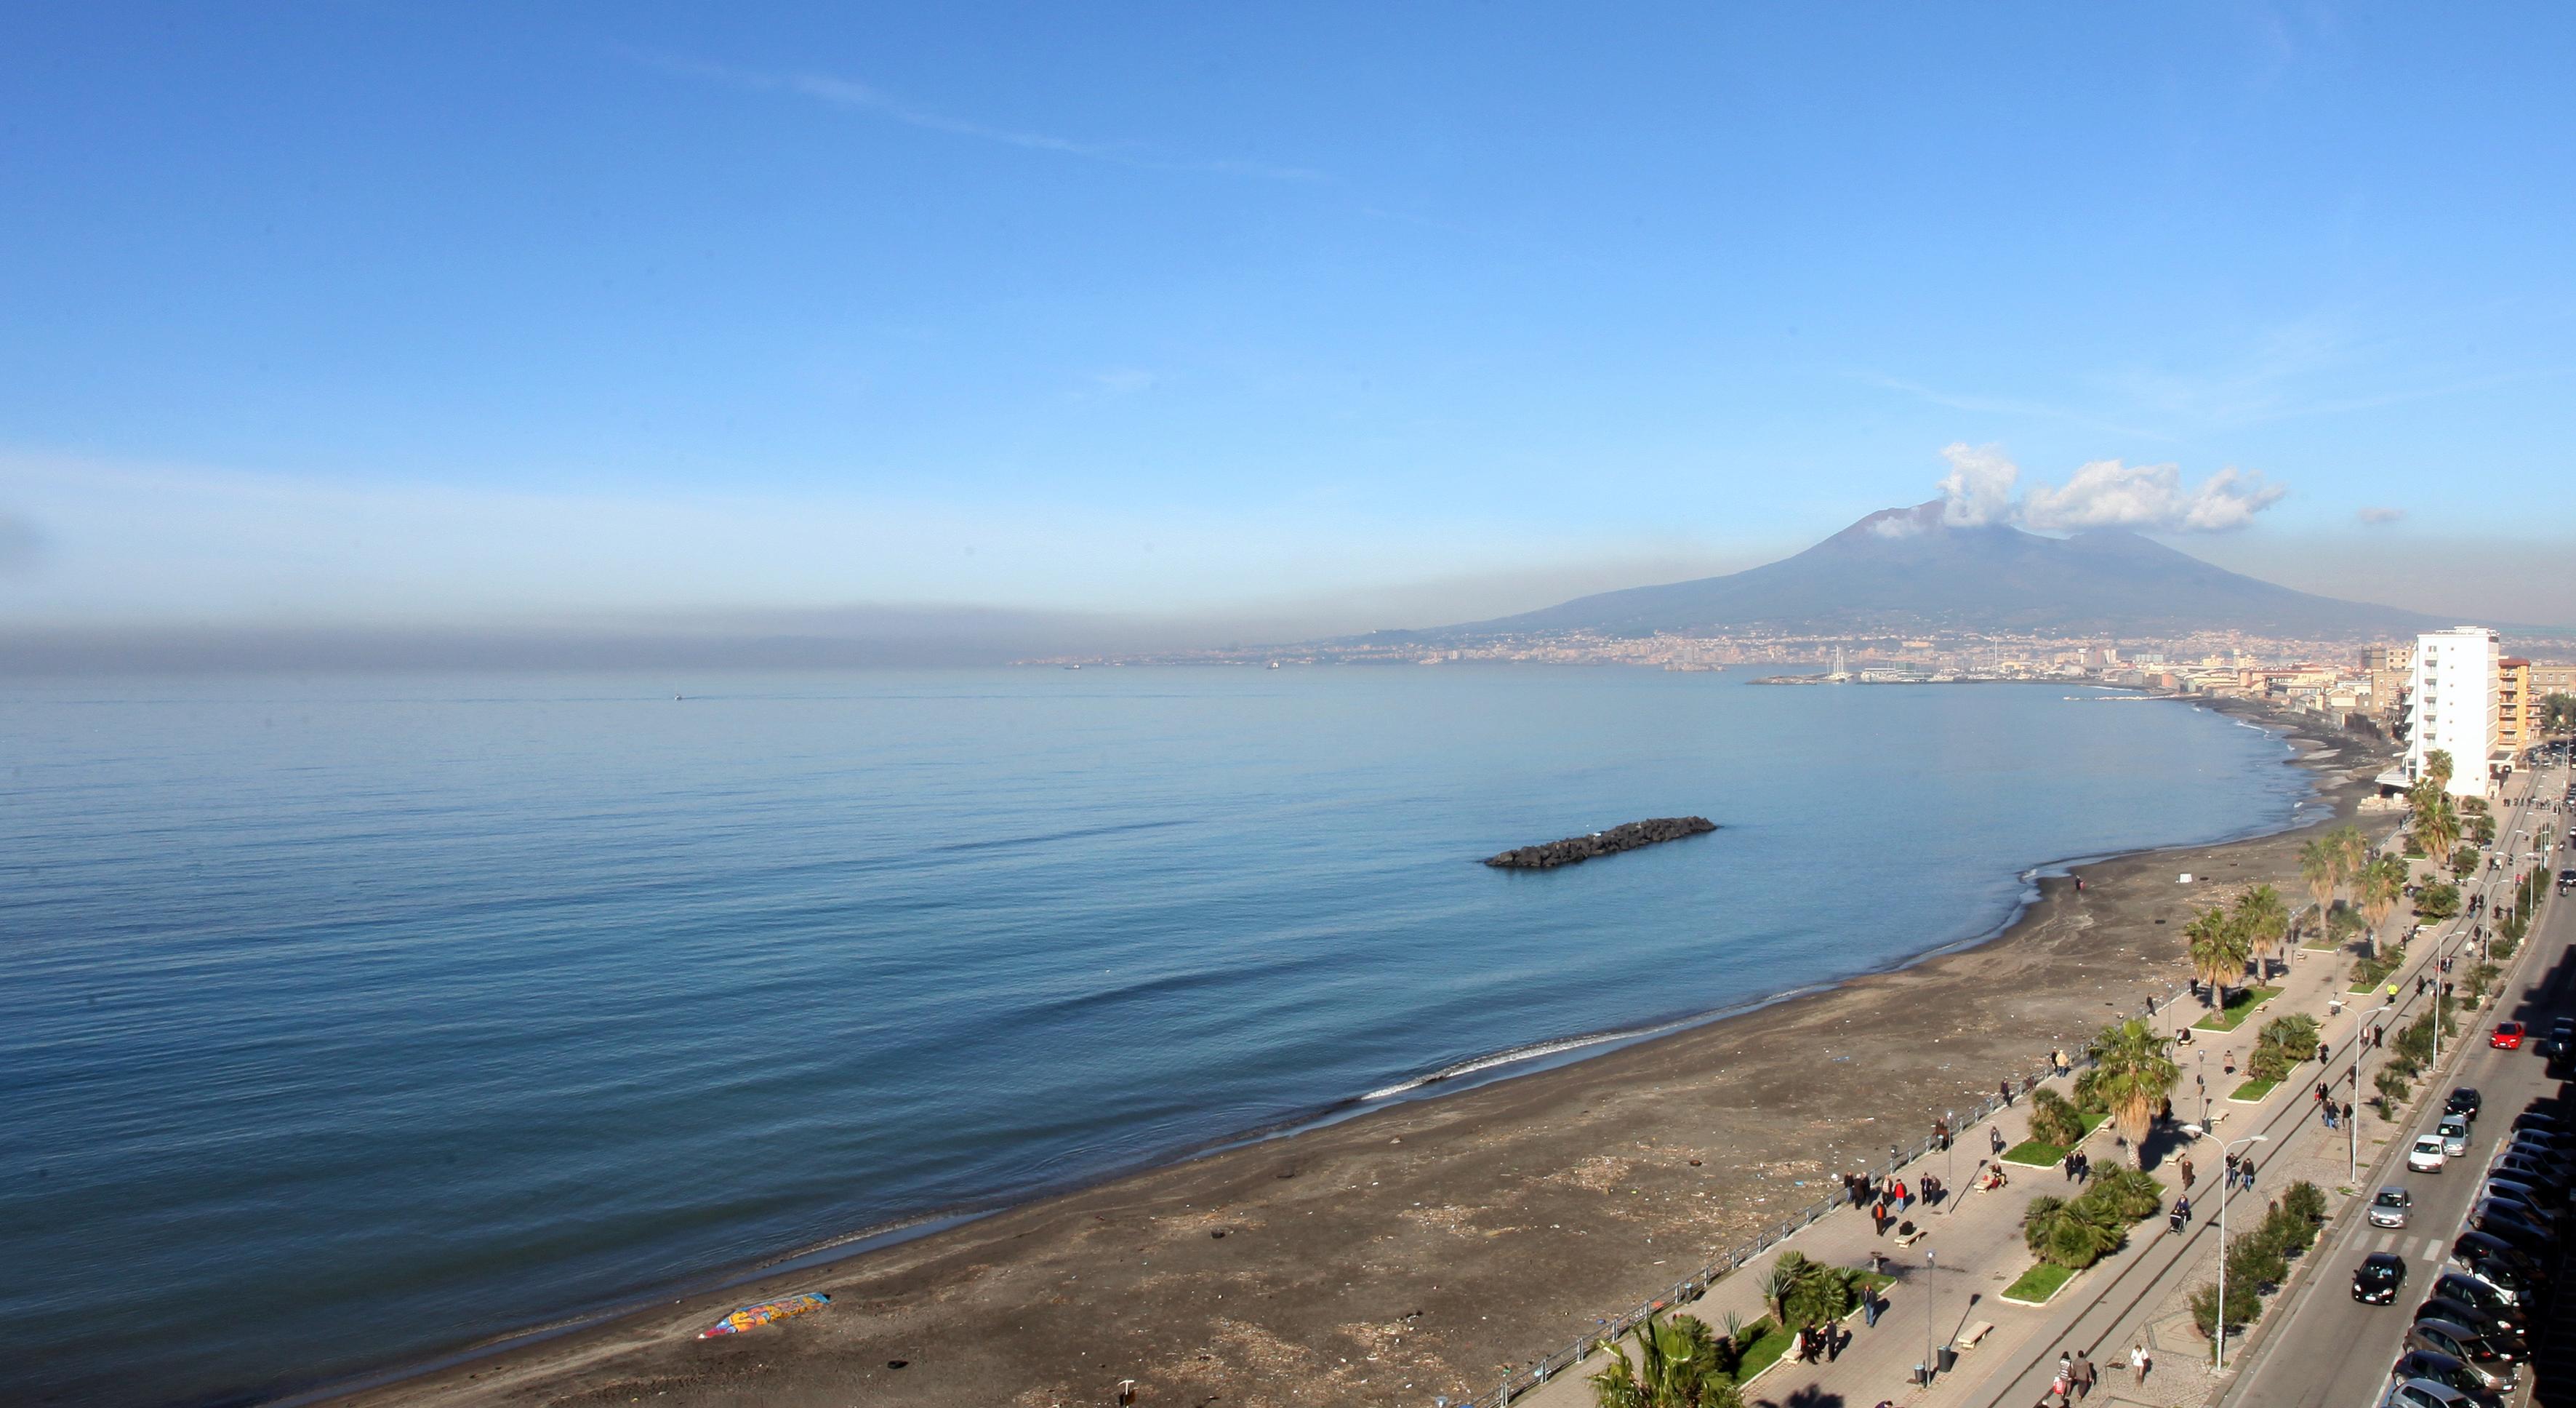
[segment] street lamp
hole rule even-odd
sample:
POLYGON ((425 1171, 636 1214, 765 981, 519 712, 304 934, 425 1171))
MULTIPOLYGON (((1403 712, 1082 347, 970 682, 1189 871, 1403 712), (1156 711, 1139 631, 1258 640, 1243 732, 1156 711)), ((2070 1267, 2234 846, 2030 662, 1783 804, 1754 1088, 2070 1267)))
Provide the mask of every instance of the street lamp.
MULTIPOLYGON (((2214 1319, 2215 1369, 2223 1372, 2226 1310, 2225 1288, 2227 1247, 2226 1212, 2229 1199, 2229 1188, 2222 1186, 2219 1214, 2220 1258, 2214 1319)), ((2239 1146, 2268 1141, 2268 1135, 2254 1134, 2222 1146, 2223 1155, 2239 1146)), ((2230 1168, 2223 1158, 2222 1170, 2230 1168)))
POLYGON ((2352 1081, 2355 1097, 2355 1115, 2345 1121, 2347 1127, 2350 1164, 2349 1178, 2358 1179, 2357 1149, 2357 1113, 2360 1097, 2362 1064, 2367 1047, 2366 1038, 2372 1019, 2391 1010, 2387 1005, 2360 1017, 2361 1027, 2357 1032, 2352 1081))

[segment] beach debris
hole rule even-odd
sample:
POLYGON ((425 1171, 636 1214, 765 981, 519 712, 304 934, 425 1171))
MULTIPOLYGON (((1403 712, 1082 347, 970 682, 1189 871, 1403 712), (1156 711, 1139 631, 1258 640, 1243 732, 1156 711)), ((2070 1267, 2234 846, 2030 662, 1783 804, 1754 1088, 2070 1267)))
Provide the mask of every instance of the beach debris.
POLYGON ((696 1336, 701 1339, 746 1332, 764 1325, 819 1309, 828 1304, 831 1298, 827 1293, 799 1293, 779 1300, 742 1306, 696 1336))

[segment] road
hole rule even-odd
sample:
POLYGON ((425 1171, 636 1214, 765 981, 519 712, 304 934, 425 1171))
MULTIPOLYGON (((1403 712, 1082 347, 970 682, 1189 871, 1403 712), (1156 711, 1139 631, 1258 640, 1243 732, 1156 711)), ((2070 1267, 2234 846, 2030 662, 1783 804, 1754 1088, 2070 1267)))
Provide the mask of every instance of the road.
POLYGON ((2269 1308, 2266 1318, 2278 1316, 2221 1402, 2225 1408, 2367 1408, 2378 1401, 2414 1310, 2447 1259, 2449 1247, 2512 1117, 2535 1099, 2557 1100, 2559 1084, 2544 1077, 2544 1062, 2532 1049, 2494 1050, 2484 1043, 2494 1022, 2511 1018, 2545 1028, 2549 1018, 2573 1011, 2569 941, 2576 936, 2576 902, 2546 905, 2533 950, 2505 1001, 2463 1031, 2468 1045, 2448 1081, 2424 1100, 2417 1124, 2429 1130, 2439 1110, 2438 1096, 2454 1085, 2474 1086, 2484 1095, 2484 1112, 2473 1128, 2472 1153, 2435 1174, 2408 1172, 2403 1163, 2405 1138, 2391 1139, 2363 1179, 2367 1191, 2395 1183, 2409 1188, 2415 1200, 2408 1229, 2376 1229, 2356 1213, 2341 1220, 2312 1256, 2322 1258, 2291 1302, 2269 1308), (2411 1272, 2396 1305, 2364 1307, 2349 1295, 2352 1272, 2364 1256, 2385 1250, 2405 1255, 2411 1272))

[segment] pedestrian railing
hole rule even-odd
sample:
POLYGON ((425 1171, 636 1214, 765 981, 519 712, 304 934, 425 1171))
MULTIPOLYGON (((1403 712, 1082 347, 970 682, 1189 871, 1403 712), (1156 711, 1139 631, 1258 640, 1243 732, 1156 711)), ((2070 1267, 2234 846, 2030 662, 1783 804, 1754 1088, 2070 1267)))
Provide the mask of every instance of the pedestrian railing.
MULTIPOLYGON (((1847 1203, 1842 1197, 1827 1196, 1671 1284, 1661 1295, 1615 1316, 1597 1318, 1592 1331, 1507 1373, 1495 1389, 1453 1404, 1451 1408, 1504 1408, 1566 1370, 1578 1366, 1606 1341, 1615 1341, 1654 1315, 1697 1301, 1721 1280, 1847 1203)), ((1907 1146, 1895 1147, 1885 1170, 1891 1174, 1944 1147, 1940 1135, 1928 1135, 1907 1146)), ((1951 1140, 2008 1104, 2000 1094, 1985 1096, 1949 1129, 1951 1140)), ((2037 1082, 2055 1075, 2055 1067, 2044 1060, 2005 1078, 2024 1099, 2037 1082)), ((2140 1015, 2165 1012, 2192 989, 2187 985, 2177 985, 2140 1015)), ((2070 1071, 2095 1064, 2090 1049, 2071 1055, 2070 1071)))

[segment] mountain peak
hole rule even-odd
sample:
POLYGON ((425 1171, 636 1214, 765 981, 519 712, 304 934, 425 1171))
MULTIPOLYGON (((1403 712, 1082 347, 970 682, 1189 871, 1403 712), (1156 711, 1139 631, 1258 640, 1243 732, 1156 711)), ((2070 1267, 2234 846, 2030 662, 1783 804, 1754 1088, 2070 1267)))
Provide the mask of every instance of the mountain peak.
POLYGON ((1939 500, 1876 511, 1791 558, 1730 575, 1599 594, 1528 614, 1431 633, 1450 635, 1585 631, 1622 635, 1760 630, 1794 634, 1963 630, 2155 639, 2227 629, 2291 639, 2362 638, 2414 632, 2430 620, 2409 611, 2312 595, 2219 568, 2124 527, 2094 528, 2060 539, 2002 524, 1953 525, 1939 500))

